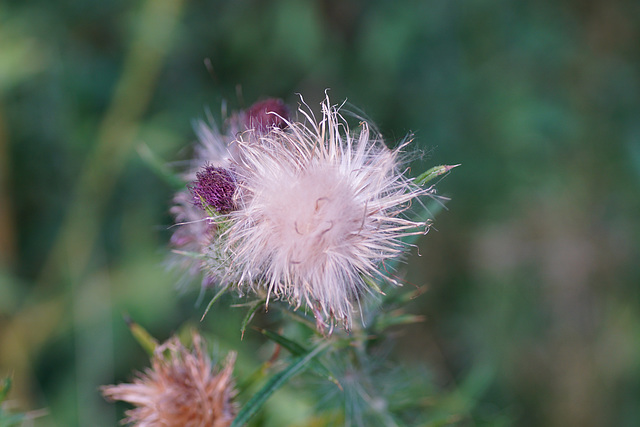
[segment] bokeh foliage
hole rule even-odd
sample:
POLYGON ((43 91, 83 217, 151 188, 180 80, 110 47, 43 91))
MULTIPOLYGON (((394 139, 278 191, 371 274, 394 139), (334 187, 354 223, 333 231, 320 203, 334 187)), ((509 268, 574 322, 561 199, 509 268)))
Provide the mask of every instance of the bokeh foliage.
MULTIPOLYGON (((330 87, 333 100, 346 99, 374 121, 391 142, 413 131, 422 158, 413 165, 417 174, 433 164, 463 164, 437 186, 453 199, 435 221, 436 231, 420 242, 421 257, 411 256, 406 267, 405 285, 428 287, 412 308, 428 320, 403 331, 397 340, 402 358, 409 364, 428 364, 435 385, 456 392, 469 414, 460 425, 585 426, 640 424, 640 173, 640 3, 632 1, 380 0, 258 0, 28 1, 6 0, 0 4, 0 377, 11 374, 14 384, 11 398, 24 410, 46 408, 49 414, 33 422, 43 426, 115 426, 115 409, 100 398, 97 386, 126 379, 133 367, 144 368, 145 355, 130 335, 121 316, 124 311, 160 339, 200 318, 202 307, 196 308, 197 284, 175 290, 176 278, 164 269, 172 188, 152 171, 135 149, 144 145, 176 167, 189 156, 192 118, 203 117, 208 107, 218 119, 223 103, 230 110, 245 107, 264 96, 279 96, 295 106, 299 92, 314 106, 330 87)), ((243 312, 218 308, 201 325, 225 349, 239 349, 239 369, 253 367, 252 354, 270 357, 263 338, 251 329, 241 343, 238 328, 243 312)), ((262 419, 264 425, 286 425, 309 414, 313 405, 304 395, 284 390, 274 395, 262 419)))

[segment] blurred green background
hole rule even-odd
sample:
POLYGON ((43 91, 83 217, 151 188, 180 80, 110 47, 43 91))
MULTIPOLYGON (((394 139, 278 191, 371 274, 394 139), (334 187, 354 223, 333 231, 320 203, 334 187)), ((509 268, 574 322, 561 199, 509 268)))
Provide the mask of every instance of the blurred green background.
MULTIPOLYGON (((14 376, 13 402, 23 410, 46 408, 48 414, 34 421, 35 426, 111 426, 117 424, 118 410, 101 399, 96 387, 124 379, 148 362, 121 319, 125 311, 161 340, 188 322, 197 323, 203 307, 196 309, 197 284, 178 291, 164 264, 171 220, 168 211, 173 190, 143 161, 145 146, 168 163, 188 159, 193 140, 192 119, 204 117, 208 107, 219 120, 222 102, 233 111, 268 96, 281 97, 295 107, 299 92, 315 107, 328 87, 334 103, 346 99, 372 119, 391 142, 413 131, 424 161, 413 166, 416 174, 431 165, 463 163, 438 185, 440 193, 453 198, 436 220, 435 230, 420 242, 420 254, 409 259, 406 282, 429 289, 411 308, 427 316, 427 322, 404 330, 397 344, 406 363, 427 363, 438 386, 452 391, 471 373, 480 381, 462 425, 491 425, 491 419, 518 426, 638 426, 640 421, 640 2, 629 0, 429 0, 425 1, 303 0, 141 0, 83 1, 5 0, 0 3, 0 374, 14 376)), ((237 325, 242 312, 217 312, 202 324, 223 349, 235 347, 242 353, 260 346, 253 334, 240 343, 237 325)), ((273 397, 273 405, 298 414, 285 390, 273 397)))

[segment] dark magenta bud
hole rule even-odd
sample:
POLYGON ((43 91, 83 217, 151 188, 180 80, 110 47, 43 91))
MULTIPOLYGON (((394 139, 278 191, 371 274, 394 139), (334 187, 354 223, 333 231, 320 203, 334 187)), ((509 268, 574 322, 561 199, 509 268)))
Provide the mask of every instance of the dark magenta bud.
POLYGON ((222 214, 227 213, 235 209, 233 198, 236 186, 234 177, 229 170, 209 165, 205 165, 200 171, 196 173, 196 180, 191 183, 188 187, 193 197, 195 204, 201 207, 205 210, 211 208, 222 214))
POLYGON ((282 129, 286 128, 289 117, 289 111, 287 107, 281 99, 274 98, 271 98, 255 103, 245 111, 245 126, 248 128, 253 128, 264 133, 274 127, 282 129))

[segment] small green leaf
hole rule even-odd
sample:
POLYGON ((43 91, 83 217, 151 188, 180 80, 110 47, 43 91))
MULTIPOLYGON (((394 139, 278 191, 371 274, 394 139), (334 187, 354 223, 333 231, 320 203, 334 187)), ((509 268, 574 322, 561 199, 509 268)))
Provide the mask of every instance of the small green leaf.
POLYGON ((141 326, 132 320, 129 316, 125 314, 124 319, 132 334, 134 338, 140 345, 151 357, 154 353, 158 345, 158 341, 141 326))
POLYGON ((383 292, 378 284, 373 278, 369 276, 361 275, 362 280, 376 293, 378 294, 385 295, 385 292, 383 292))
POLYGON ((433 167, 415 178, 414 182, 418 185, 423 186, 435 178, 444 174, 448 172, 452 169, 456 167, 460 166, 460 163, 455 165, 442 165, 433 167))
POLYGON ((230 427, 238 427, 243 426, 255 415, 270 396, 284 385, 289 380, 294 376, 305 369, 311 361, 323 351, 327 346, 329 342, 324 342, 305 355, 294 359, 288 367, 271 377, 267 382, 244 406, 240 411, 230 427))
POLYGON ((205 310, 204 314, 202 316, 201 321, 203 320, 205 316, 206 316, 213 305, 232 285, 232 283, 229 283, 223 287, 210 301, 208 305, 205 310))

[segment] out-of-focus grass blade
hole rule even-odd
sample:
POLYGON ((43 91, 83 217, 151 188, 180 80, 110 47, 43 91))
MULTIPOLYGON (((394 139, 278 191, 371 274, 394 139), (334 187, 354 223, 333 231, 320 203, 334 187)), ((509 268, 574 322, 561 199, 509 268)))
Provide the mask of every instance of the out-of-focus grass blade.
POLYGON ((288 367, 271 377, 267 382, 244 406, 240 411, 230 427, 239 427, 243 426, 255 415, 270 396, 284 385, 289 380, 294 376, 305 369, 313 359, 321 353, 327 346, 329 342, 324 342, 305 355, 294 359, 288 367))
POLYGON ((158 341, 141 326, 132 320, 129 316, 125 314, 124 319, 131 332, 133 336, 143 349, 152 357, 158 345, 158 341))
POLYGON ((427 184, 427 183, 435 178, 444 174, 448 172, 452 169, 456 167, 460 166, 460 163, 455 165, 441 165, 433 167, 428 170, 415 178, 414 182, 418 185, 423 186, 427 184))
POLYGON ((180 190, 185 188, 186 183, 176 174, 167 167, 166 163, 161 160, 146 144, 141 144, 137 146, 137 151, 140 157, 143 161, 156 175, 162 179, 175 190, 180 190))

